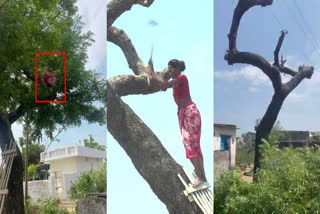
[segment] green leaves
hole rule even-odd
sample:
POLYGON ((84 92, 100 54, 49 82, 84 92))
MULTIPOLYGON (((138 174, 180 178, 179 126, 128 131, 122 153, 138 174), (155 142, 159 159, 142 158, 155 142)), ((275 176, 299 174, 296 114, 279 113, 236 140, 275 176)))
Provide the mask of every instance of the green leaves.
POLYGON ((94 171, 90 171, 81 173, 80 177, 73 183, 72 184, 69 191, 70 194, 72 199, 82 198, 86 198, 88 194, 88 193, 105 192, 106 192, 106 183, 107 185, 106 176, 106 164, 105 162, 98 170, 94 171))
POLYGON ((311 213, 319 213, 320 201, 320 172, 319 168, 320 162, 320 152, 319 148, 313 148, 307 147, 295 149, 291 148, 280 149, 265 140, 263 146, 262 154, 263 158, 259 175, 258 181, 254 183, 248 183, 242 180, 241 175, 241 171, 237 169, 227 172, 219 179, 215 183, 215 213, 244 213, 248 214, 261 213, 311 213))

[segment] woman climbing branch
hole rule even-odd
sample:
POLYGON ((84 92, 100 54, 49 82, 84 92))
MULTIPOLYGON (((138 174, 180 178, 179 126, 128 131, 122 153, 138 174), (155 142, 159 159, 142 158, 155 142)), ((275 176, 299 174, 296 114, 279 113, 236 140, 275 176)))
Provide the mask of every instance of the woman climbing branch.
MULTIPOLYGON (((195 168, 196 178, 192 185, 196 187, 207 181, 205 175, 203 157, 200 146, 201 126, 201 118, 200 113, 195 104, 192 102, 190 94, 188 80, 185 74, 181 74, 185 69, 185 62, 175 59, 171 59, 168 64, 168 70, 170 74, 171 78, 169 81, 165 81, 159 76, 152 72, 151 71, 151 75, 154 85, 158 88, 165 91, 168 88, 173 88, 173 96, 176 103, 178 107, 178 117, 181 135, 182 135, 182 141, 184 145, 186 152, 186 158, 190 160, 194 167, 195 168)), ((149 62, 149 66, 153 69, 152 60, 149 62)))

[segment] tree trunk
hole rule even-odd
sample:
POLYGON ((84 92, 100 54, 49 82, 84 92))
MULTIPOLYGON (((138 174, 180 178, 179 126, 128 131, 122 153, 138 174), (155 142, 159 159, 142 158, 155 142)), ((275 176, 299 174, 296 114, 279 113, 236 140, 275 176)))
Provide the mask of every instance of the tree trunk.
POLYGON ((257 169, 260 168, 261 153, 259 147, 262 143, 262 139, 267 139, 271 131, 273 126, 277 119, 279 113, 281 109, 283 103, 286 97, 284 94, 279 92, 274 94, 270 104, 269 105, 266 112, 264 116, 259 124, 256 129, 255 150, 254 170, 254 174, 256 174, 257 169))
POLYGON ((169 154, 155 135, 142 121, 127 104, 122 101, 119 96, 115 94, 113 89, 108 82, 107 91, 107 128, 112 135, 126 152, 132 161, 135 167, 141 175, 148 183, 153 191, 164 204, 165 203, 170 214, 191 214, 202 213, 199 207, 194 203, 191 204, 183 192, 185 188, 177 176, 178 172, 186 181, 187 179, 182 169, 169 154))
MULTIPOLYGON (((23 166, 22 157, 19 149, 17 145, 17 154, 13 161, 11 172, 8 183, 8 194, 6 197, 4 204, 4 214, 24 214, 23 179, 23 166)), ((2 151, 5 145, 9 145, 11 140, 15 140, 12 133, 11 126, 7 117, 0 114, 0 144, 2 151)))
POLYGON ((27 118, 26 120, 26 146, 25 150, 26 148, 25 155, 25 202, 27 201, 28 197, 28 151, 29 135, 29 123, 27 118))

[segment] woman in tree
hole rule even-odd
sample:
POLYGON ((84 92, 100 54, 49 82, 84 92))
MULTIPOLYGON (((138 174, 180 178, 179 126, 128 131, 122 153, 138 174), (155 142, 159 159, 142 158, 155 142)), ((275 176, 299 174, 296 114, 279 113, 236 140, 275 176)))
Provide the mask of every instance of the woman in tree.
POLYGON ((48 67, 43 69, 44 73, 43 73, 40 75, 41 81, 42 84, 47 86, 48 87, 52 88, 54 86, 55 80, 55 76, 50 68, 49 69, 48 67))
POLYGON ((184 61, 180 61, 176 59, 171 59, 168 64, 168 70, 171 76, 171 80, 165 81, 160 78, 153 73, 152 74, 152 78, 156 86, 157 87, 164 91, 168 88, 173 88, 173 96, 176 103, 178 107, 178 117, 180 129, 182 137, 182 141, 184 145, 186 152, 186 158, 189 159, 195 168, 196 178, 193 184, 193 187, 196 187, 207 181, 204 170, 203 156, 200 147, 201 125, 201 117, 196 105, 192 102, 190 94, 188 80, 185 74, 181 74, 185 69, 185 65, 184 61))

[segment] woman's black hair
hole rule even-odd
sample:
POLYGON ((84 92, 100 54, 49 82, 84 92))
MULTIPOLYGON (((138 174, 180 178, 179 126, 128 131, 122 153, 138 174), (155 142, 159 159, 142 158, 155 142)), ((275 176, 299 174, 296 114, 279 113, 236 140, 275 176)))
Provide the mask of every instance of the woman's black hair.
POLYGON ((180 60, 182 61, 175 59, 173 59, 168 62, 168 66, 170 66, 174 68, 178 68, 180 72, 184 71, 185 69, 185 65, 184 61, 180 60))

